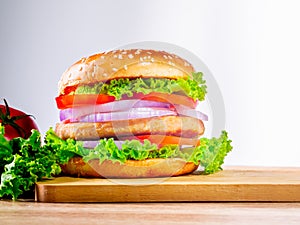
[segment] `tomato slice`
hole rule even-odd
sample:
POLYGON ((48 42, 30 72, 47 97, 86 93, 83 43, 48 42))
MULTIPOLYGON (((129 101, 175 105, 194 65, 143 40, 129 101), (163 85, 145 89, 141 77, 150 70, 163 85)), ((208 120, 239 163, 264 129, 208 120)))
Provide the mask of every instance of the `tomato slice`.
POLYGON ((86 105, 101 104, 111 102, 115 100, 115 97, 103 94, 98 94, 100 95, 94 94, 80 94, 76 95, 64 95, 56 97, 57 108, 62 109, 69 108, 73 107, 86 105))
POLYGON ((171 94, 154 92, 153 93, 147 94, 145 95, 141 93, 134 93, 132 98, 135 99, 140 99, 145 100, 162 102, 169 103, 172 105, 182 105, 186 106, 190 108, 196 108, 197 104, 197 101, 195 101, 191 98, 190 97, 176 94, 171 94))
MULTIPOLYGON (((74 94, 70 95, 63 95, 56 97, 56 101, 58 109, 62 109, 69 108, 79 106, 97 104, 101 104, 111 102, 115 100, 115 97, 104 94, 79 94, 77 95, 74 94)), ((186 106, 190 108, 196 108, 197 104, 197 101, 194 101, 191 97, 176 94, 172 94, 162 93, 153 92, 145 95, 141 93, 134 93, 132 97, 123 96, 122 99, 137 99, 162 102, 167 103, 172 105, 176 104, 178 105, 182 105, 186 106)))
POLYGON ((151 142, 156 144, 161 147, 161 146, 168 145, 186 145, 199 146, 200 144, 200 140, 196 138, 186 138, 174 136, 162 135, 139 135, 137 136, 127 137, 123 137, 125 141, 125 139, 136 139, 142 141, 143 141, 146 139, 147 139, 151 142))

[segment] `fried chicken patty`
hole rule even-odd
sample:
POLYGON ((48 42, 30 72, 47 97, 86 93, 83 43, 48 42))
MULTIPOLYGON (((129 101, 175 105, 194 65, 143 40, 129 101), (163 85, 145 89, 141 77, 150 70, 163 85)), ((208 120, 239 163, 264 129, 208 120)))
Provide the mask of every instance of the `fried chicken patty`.
POLYGON ((57 123, 55 132, 58 136, 63 139, 71 138, 77 140, 96 140, 100 138, 111 137, 116 137, 135 135, 168 135, 191 138, 201 136, 204 132, 204 125, 202 121, 191 117, 179 116, 165 116, 163 117, 156 117, 150 118, 119 121, 115 121, 92 123, 57 123))

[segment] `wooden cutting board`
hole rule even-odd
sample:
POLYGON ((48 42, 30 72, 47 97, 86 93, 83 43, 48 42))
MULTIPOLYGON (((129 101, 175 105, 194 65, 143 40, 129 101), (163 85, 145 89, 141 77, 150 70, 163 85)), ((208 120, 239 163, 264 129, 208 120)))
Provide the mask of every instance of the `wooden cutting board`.
POLYGON ((210 175, 202 175, 196 174, 184 176, 166 178, 144 179, 89 179, 65 177, 60 177, 43 181, 36 183, 35 200, 41 202, 170 202, 209 201, 300 201, 300 168, 264 168, 226 167, 223 171, 210 175))

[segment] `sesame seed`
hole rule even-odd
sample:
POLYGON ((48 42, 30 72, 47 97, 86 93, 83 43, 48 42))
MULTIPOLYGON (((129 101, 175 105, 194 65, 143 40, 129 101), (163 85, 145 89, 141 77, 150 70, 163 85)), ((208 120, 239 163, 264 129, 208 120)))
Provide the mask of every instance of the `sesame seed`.
POLYGON ((151 55, 152 53, 148 51, 147 54, 151 55))
POLYGON ((118 59, 123 59, 122 55, 120 53, 118 56, 118 59))
POLYGON ((184 62, 184 66, 187 66, 185 67, 190 66, 190 64, 186 62, 184 62))
POLYGON ((150 58, 152 59, 149 61, 154 62, 155 61, 154 58, 150 58))
POLYGON ((141 62, 141 65, 145 66, 146 65, 150 65, 152 63, 150 62, 141 62))
POLYGON ((117 55, 113 55, 114 58, 117 58, 119 56, 117 55))
POLYGON ((127 65, 124 65, 124 69, 127 70, 128 69, 127 65))
POLYGON ((138 49, 134 54, 138 55, 139 53, 140 55, 140 51, 142 50, 138 49))
POLYGON ((162 56, 166 59, 167 59, 169 58, 165 55, 162 56))
POLYGON ((119 70, 117 68, 113 68, 111 69, 115 72, 119 70))
POLYGON ((151 59, 151 58, 150 54, 147 58, 147 59, 151 59))
POLYGON ((120 54, 127 54, 127 51, 124 51, 120 54))
POLYGON ((168 60, 168 64, 174 66, 176 65, 172 62, 170 61, 169 61, 168 60))
POLYGON ((102 55, 102 56, 99 57, 102 59, 104 59, 106 57, 102 55))
POLYGON ((106 77, 109 75, 107 73, 103 73, 103 76, 106 77))
POLYGON ((172 60, 173 58, 169 55, 168 54, 168 58, 172 60))
POLYGON ((131 54, 129 54, 128 57, 130 59, 134 58, 135 57, 131 54))
POLYGON ((143 59, 144 58, 140 57, 140 61, 143 61, 143 59))
POLYGON ((144 56, 143 59, 146 60, 147 58, 147 56, 144 56))
POLYGON ((113 54, 117 52, 117 50, 115 50, 111 52, 113 53, 113 54))

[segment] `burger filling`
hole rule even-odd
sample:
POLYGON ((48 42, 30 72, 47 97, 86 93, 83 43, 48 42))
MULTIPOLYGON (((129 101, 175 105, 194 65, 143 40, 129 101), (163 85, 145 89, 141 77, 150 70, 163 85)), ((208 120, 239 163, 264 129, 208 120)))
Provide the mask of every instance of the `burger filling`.
POLYGON ((66 88, 63 95, 58 96, 55 100, 60 111, 60 117, 61 123, 57 124, 55 132, 51 128, 47 133, 45 143, 54 150, 58 149, 62 165, 70 159, 78 155, 86 162, 92 159, 99 159, 100 163, 106 160, 123 163, 127 160, 142 160, 156 158, 181 158, 198 166, 201 160, 201 166, 207 167, 213 163, 213 170, 218 171, 224 157, 231 148, 230 143, 227 138, 227 133, 223 132, 219 139, 199 139, 204 132, 203 122, 208 120, 207 116, 197 109, 198 102, 205 99, 206 89, 205 81, 202 77, 202 73, 194 73, 190 79, 140 78, 132 79, 124 78, 111 80, 106 83, 100 83, 70 87, 66 88))

